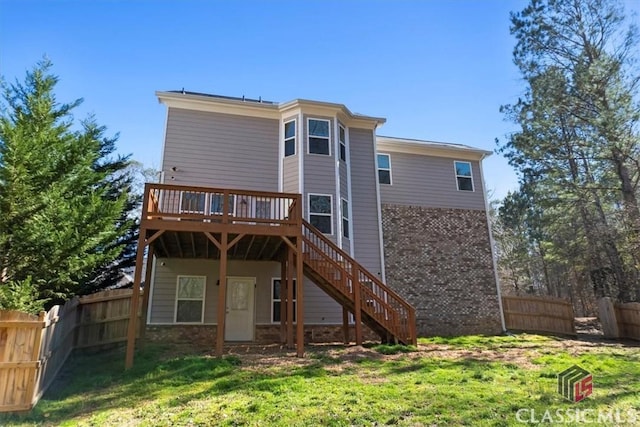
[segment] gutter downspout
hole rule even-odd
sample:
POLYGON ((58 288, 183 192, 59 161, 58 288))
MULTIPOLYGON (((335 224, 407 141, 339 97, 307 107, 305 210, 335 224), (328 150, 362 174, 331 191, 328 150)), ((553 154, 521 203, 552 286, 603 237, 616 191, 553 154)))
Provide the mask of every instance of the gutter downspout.
POLYGON ((500 284, 497 266, 497 257, 495 251, 495 243, 492 232, 489 204, 487 197, 487 191, 484 176, 482 162, 488 154, 483 154, 479 162, 480 174, 483 186, 485 209, 490 245, 495 281, 500 314, 501 323, 503 332, 507 332, 502 301, 500 284))

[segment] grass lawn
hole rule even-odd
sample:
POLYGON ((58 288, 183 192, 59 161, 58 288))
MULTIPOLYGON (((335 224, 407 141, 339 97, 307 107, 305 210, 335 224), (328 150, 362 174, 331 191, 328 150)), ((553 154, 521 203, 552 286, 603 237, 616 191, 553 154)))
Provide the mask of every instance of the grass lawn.
POLYGON ((630 344, 581 341, 524 334, 514 336, 439 338, 421 339, 416 350, 383 345, 368 347, 310 346, 304 359, 295 358, 293 353, 266 347, 258 354, 243 353, 240 347, 230 350, 239 353, 217 358, 204 354, 180 355, 175 348, 150 346, 137 354, 134 369, 124 372, 124 353, 122 349, 91 355, 77 355, 70 359, 61 381, 49 391, 29 415, 0 416, 0 425, 368 425, 521 425, 515 414, 522 408, 521 419, 541 421, 547 409, 555 418, 556 410, 594 410, 586 420, 596 419, 597 410, 614 411, 610 424, 616 425, 615 410, 625 417, 629 411, 640 413, 640 347, 630 344), (576 363, 593 374, 593 395, 581 402, 572 404, 556 393, 556 374, 576 363))

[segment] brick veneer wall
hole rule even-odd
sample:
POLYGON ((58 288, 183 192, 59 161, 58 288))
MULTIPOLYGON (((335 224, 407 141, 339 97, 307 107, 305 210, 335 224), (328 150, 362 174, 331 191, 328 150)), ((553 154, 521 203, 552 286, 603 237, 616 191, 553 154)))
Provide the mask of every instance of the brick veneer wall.
MULTIPOLYGON (((150 341, 180 345, 188 345, 194 349, 209 350, 215 346, 217 325, 147 325, 145 339, 150 341)), ((305 343, 324 343, 343 342, 343 336, 342 325, 305 325, 305 343)), ((280 342, 280 325, 255 325, 255 343, 270 344, 280 342)), ((379 341, 380 337, 363 324, 363 338, 367 341, 379 341)), ((356 339, 353 325, 350 325, 350 338, 352 342, 356 339)))
POLYGON ((382 209, 386 277, 387 283, 416 308, 417 328, 420 336, 478 334, 493 334, 502 332, 498 300, 485 211, 429 208, 383 204, 382 209))

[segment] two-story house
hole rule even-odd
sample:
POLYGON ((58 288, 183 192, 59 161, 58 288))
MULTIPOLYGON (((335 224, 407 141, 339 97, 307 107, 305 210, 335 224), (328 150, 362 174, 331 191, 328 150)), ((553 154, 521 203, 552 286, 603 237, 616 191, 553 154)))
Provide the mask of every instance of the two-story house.
POLYGON ((494 334, 504 330, 487 214, 487 204, 481 162, 490 152, 463 145, 377 136, 376 130, 386 119, 352 113, 345 105, 299 99, 281 103, 179 91, 157 92, 158 100, 168 107, 162 159, 162 184, 146 185, 140 248, 150 247, 147 287, 143 300, 146 339, 200 342, 221 352, 224 341, 295 342, 347 339, 355 328, 356 342, 361 342, 363 334, 376 333, 384 339, 415 343, 416 335, 494 334))

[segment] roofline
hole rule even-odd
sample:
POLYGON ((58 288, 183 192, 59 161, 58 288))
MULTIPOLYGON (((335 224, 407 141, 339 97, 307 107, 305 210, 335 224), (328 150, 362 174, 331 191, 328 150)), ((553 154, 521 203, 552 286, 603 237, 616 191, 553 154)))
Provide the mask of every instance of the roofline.
POLYGON ((448 154, 452 157, 463 155, 479 160, 492 155, 492 151, 485 150, 461 144, 404 138, 377 135, 376 137, 378 146, 384 150, 422 154, 437 154, 444 155, 448 154))
POLYGON ((363 122, 369 122, 376 127, 386 122, 385 118, 357 114, 352 112, 343 104, 334 103, 301 99, 296 99, 283 103, 262 102, 254 100, 204 94, 189 92, 161 91, 154 92, 160 103, 163 103, 169 107, 201 109, 205 111, 215 111, 214 106, 234 107, 228 112, 239 114, 242 112, 250 112, 263 117, 275 118, 286 111, 302 107, 312 107, 340 112, 345 115, 348 119, 363 122))

